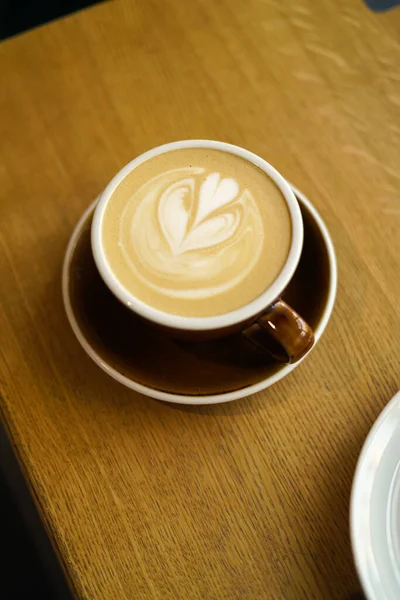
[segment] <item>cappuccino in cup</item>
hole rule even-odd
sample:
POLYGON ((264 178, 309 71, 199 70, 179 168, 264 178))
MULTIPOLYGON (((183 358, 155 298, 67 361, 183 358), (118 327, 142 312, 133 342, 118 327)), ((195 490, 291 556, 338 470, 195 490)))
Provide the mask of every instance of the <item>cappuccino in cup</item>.
POLYGON ((166 334, 182 340, 205 341, 241 333, 250 342, 283 362, 296 362, 312 347, 314 337, 310 326, 281 297, 294 275, 302 252, 304 228, 299 204, 289 184, 268 162, 253 153, 234 145, 210 140, 184 140, 163 145, 144 153, 125 166, 112 180, 101 195, 95 208, 91 230, 92 251, 97 268, 104 281, 117 298, 130 310, 163 329, 166 334))
POLYGON ((139 301, 158 311, 182 317, 209 317, 229 313, 249 304, 266 291, 278 277, 287 261, 292 241, 292 218, 285 197, 273 179, 257 165, 239 155, 212 147, 185 147, 171 150, 149 157, 127 173, 113 190, 109 197, 102 216, 99 233, 105 261, 120 286, 139 301))

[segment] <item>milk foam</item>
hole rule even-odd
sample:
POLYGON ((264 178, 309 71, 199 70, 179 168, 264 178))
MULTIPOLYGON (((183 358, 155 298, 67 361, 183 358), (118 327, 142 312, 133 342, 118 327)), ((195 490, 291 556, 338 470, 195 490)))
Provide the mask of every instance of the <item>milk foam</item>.
POLYGON ((262 216, 252 194, 235 179, 224 177, 218 172, 209 172, 205 168, 192 166, 167 171, 154 177, 141 186, 130 198, 126 205, 120 222, 118 243, 123 256, 133 275, 138 278, 148 287, 172 298, 205 299, 221 292, 230 291, 248 275, 259 259, 263 244, 262 216))

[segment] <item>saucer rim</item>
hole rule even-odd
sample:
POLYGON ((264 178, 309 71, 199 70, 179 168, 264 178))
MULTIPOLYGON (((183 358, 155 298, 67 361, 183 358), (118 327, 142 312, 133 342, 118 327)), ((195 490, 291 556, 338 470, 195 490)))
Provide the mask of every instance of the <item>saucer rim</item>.
MULTIPOLYGON (((380 459, 373 469, 370 468, 370 454, 379 441, 378 434, 382 429, 385 423, 390 422, 393 418, 393 413, 400 405, 400 390, 391 399, 379 414, 369 431, 362 446, 357 462, 353 477, 350 499, 349 522, 351 545, 356 570, 364 592, 368 600, 391 600, 379 582, 381 578, 370 548, 360 542, 360 531, 363 531, 364 540, 370 533, 371 499, 374 481, 378 471, 383 453, 392 436, 385 436, 383 444, 379 444, 380 454, 380 459), (367 523, 368 531, 364 530, 367 523), (374 577, 379 579, 374 582, 374 577), (379 590, 376 589, 379 584, 379 590)), ((373 461, 376 462, 376 456, 373 461)))
POLYGON ((62 293, 64 305, 68 320, 75 335, 82 347, 89 356, 103 371, 123 385, 146 396, 159 400, 178 404, 195 405, 208 405, 222 403, 237 400, 257 393, 269 387, 288 375, 304 361, 316 346, 328 323, 332 313, 335 301, 337 289, 337 260, 332 240, 328 230, 322 218, 310 200, 295 186, 288 182, 299 202, 304 204, 311 214, 323 236, 328 256, 331 271, 328 297, 324 311, 319 323, 314 332, 315 343, 309 352, 298 362, 284 366, 277 372, 254 384, 232 391, 201 396, 195 396, 166 392, 143 385, 125 376, 105 362, 95 351, 87 341, 77 322, 70 302, 68 286, 68 277, 70 260, 82 227, 90 213, 93 212, 100 195, 91 203, 81 216, 74 229, 70 239, 65 253, 62 272, 62 293))

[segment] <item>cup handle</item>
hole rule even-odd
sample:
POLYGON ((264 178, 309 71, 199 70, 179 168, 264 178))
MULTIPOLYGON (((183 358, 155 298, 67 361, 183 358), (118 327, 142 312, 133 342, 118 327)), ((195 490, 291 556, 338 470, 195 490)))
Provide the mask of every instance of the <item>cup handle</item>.
POLYGON ((288 363, 292 363, 296 362, 300 359, 310 350, 314 343, 314 335, 312 330, 308 323, 283 300, 279 299, 257 318, 256 322, 242 332, 246 339, 258 347, 268 352, 276 359, 282 362, 288 363))

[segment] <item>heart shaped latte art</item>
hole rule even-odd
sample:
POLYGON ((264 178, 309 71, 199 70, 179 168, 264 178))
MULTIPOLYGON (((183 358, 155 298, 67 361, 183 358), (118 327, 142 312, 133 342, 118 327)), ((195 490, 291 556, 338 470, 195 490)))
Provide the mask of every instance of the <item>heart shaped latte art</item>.
POLYGON ((249 190, 240 186, 234 177, 223 177, 220 172, 208 171, 201 166, 191 165, 166 171, 145 182, 132 196, 122 215, 119 234, 119 245, 128 268, 144 287, 161 296, 172 299, 199 300, 228 292, 245 279, 259 260, 263 246, 262 218, 255 199, 249 190))
POLYGON ((184 178, 168 187, 161 196, 158 207, 158 221, 173 255, 177 256, 189 251, 205 249, 227 241, 237 230, 240 224, 240 210, 234 206, 230 206, 238 199, 239 187, 236 181, 230 178, 221 178, 220 173, 210 173, 201 184, 197 199, 195 195, 195 179, 191 177, 184 178), (225 206, 230 208, 225 211, 220 210, 225 206))

